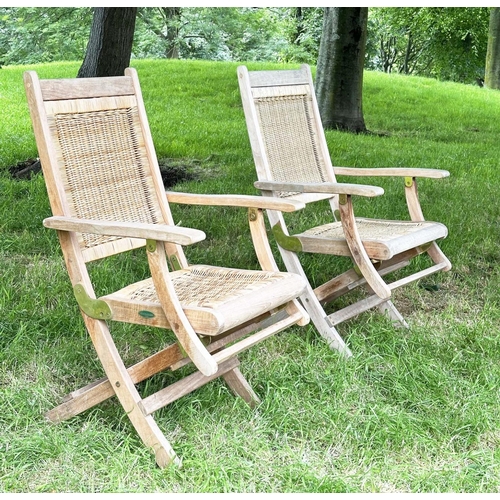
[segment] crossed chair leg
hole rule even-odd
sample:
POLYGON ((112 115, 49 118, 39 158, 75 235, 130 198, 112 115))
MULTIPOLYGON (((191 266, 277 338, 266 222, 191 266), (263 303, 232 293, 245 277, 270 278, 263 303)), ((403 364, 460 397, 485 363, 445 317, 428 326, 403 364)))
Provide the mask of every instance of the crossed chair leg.
MULTIPOLYGON (((46 416, 50 421, 57 423, 66 420, 87 410, 113 396, 117 396, 123 408, 145 445, 154 451, 157 463, 162 468, 171 463, 180 465, 181 461, 151 415, 157 410, 193 391, 218 377, 222 377, 234 394, 240 397, 252 407, 258 404, 260 400, 239 369, 239 359, 234 355, 219 363, 219 370, 213 375, 208 377, 197 371, 177 381, 146 398, 141 397, 135 385, 164 370, 176 370, 190 363, 189 359, 178 344, 172 344, 127 369, 118 352, 105 322, 85 317, 86 324, 107 376, 67 395, 61 404, 49 411, 46 416)), ((246 335, 249 331, 253 331, 258 323, 265 329, 271 315, 267 314, 247 324, 212 338, 212 342, 207 345, 207 350, 212 354, 223 351, 228 344, 246 335)))

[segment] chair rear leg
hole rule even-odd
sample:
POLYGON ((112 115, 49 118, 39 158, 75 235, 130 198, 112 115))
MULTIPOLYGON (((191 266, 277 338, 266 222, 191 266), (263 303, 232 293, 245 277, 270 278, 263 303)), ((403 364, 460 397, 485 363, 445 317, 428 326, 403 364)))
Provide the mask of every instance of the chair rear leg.
POLYGON ((392 321, 393 325, 397 327, 405 328, 409 328, 408 324, 398 310, 390 300, 382 303, 377 306, 378 310, 383 314, 387 314, 392 321))
POLYGON ((227 384, 231 389, 235 395, 240 396, 250 407, 254 407, 260 403, 260 400, 246 379, 241 372, 238 367, 228 372, 222 375, 222 376, 227 384))
POLYGON ((326 341, 330 348, 338 351, 347 357, 352 356, 352 353, 334 326, 330 321, 311 287, 308 285, 304 294, 300 296, 300 300, 306 311, 309 315, 318 332, 326 341))

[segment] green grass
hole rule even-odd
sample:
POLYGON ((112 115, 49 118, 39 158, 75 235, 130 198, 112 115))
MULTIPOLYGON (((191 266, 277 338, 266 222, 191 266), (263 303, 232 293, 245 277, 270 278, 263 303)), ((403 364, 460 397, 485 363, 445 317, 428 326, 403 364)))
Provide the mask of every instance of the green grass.
MULTIPOLYGON (((444 222, 450 234, 440 245, 453 263, 453 270, 425 280, 439 289, 433 292, 415 283, 395 293, 394 301, 412 327, 406 331, 393 328, 386 319, 370 311, 338 327, 355 355, 348 361, 328 349, 312 326, 292 328, 242 355, 242 370, 263 402, 254 411, 233 396, 222 382, 216 381, 157 412, 156 419, 183 461, 183 468, 157 469, 117 402, 112 399, 62 424, 50 425, 42 416, 68 393, 103 375, 71 293, 55 233, 43 228, 42 219, 51 215, 42 176, 23 182, 10 179, 6 167, 37 155, 22 84, 22 71, 35 68, 43 78, 75 77, 77 62, 26 67, 5 67, 0 72, 0 492, 499 492, 500 477, 500 271, 500 206, 498 194, 500 146, 500 92, 426 79, 367 72, 365 77, 364 108, 366 124, 375 135, 352 135, 333 131, 326 134, 334 164, 367 167, 400 166, 442 168, 451 171, 449 179, 421 181, 420 195, 427 218, 444 222)), ((177 185, 174 189, 203 193, 254 193, 254 170, 238 89, 235 64, 192 61, 136 61, 158 157, 197 167, 200 178, 177 185)), ((225 208, 172 207, 181 225, 205 229, 208 239, 188 249, 190 261, 258 268, 248 235, 245 210, 225 208)), ((401 180, 360 179, 383 186, 387 194, 375 200, 355 200, 357 214, 391 218, 407 217, 401 180)), ((148 271, 140 251, 91 268, 102 293, 148 271)), ((131 362, 165 341, 165 332, 113 324, 124 357, 131 362)), ((319 280, 347 265, 341 259, 307 256, 305 268, 319 280)), ((166 372, 139 386, 146 395, 180 375, 166 372)), ((320 204, 314 211, 299 215, 297 225, 326 218, 326 207, 320 204)), ((250 69, 282 67, 251 63, 250 69)))

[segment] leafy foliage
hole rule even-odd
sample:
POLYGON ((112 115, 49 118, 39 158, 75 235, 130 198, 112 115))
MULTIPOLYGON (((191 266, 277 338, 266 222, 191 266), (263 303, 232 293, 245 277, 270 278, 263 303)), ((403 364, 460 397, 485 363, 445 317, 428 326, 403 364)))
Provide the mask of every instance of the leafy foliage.
POLYGON ((136 41, 137 53, 151 57, 144 50, 146 40, 151 40, 153 34, 160 34, 161 42, 156 46, 164 45, 160 52, 167 53, 169 43, 174 43, 178 50, 179 58, 187 59, 232 60, 280 60, 289 45, 289 31, 295 29, 290 19, 290 8, 256 8, 200 7, 198 8, 181 8, 175 17, 165 16, 165 8, 149 8, 141 9, 136 41), (175 34, 175 40, 167 40, 165 34, 172 30, 175 34))
POLYGON ((0 9, 0 65, 25 64, 69 60, 83 60, 86 45, 89 35, 92 14, 90 8, 69 8, 65 7, 39 8, 26 7, 18 8, 7 7, 0 9))
MULTIPOLYGON (((317 53, 321 31, 322 9, 314 8, 276 8, 194 7, 190 8, 172 7, 149 7, 139 9, 133 48, 133 58, 168 58, 222 60, 230 61, 237 60, 297 61, 314 63, 317 53)), ((8 7, 0 9, 0 64, 8 65, 83 59, 89 35, 92 13, 91 8, 21 8, 8 7)))
MULTIPOLYGON (((201 59, 220 61, 255 61, 316 63, 323 26, 323 7, 141 7, 138 12, 132 57, 136 59, 160 59, 164 58, 201 59)), ((433 77, 440 79, 471 83, 484 76, 488 30, 489 8, 392 7, 369 9, 366 68, 371 69, 433 77)), ((30 64, 46 62, 83 60, 89 35, 92 16, 91 8, 0 7, 0 65, 30 64)))
POLYGON ((317 60, 323 24, 323 15, 324 9, 316 7, 297 7, 293 8, 288 8, 287 23, 288 40, 289 42, 280 58, 284 62, 294 62, 313 63, 317 60))
POLYGON ((371 8, 369 12, 368 41, 367 51, 368 57, 367 64, 368 68, 391 72, 434 77, 439 79, 470 83, 484 75, 484 65, 486 53, 489 15, 489 8, 475 8, 413 7, 407 8, 371 8))

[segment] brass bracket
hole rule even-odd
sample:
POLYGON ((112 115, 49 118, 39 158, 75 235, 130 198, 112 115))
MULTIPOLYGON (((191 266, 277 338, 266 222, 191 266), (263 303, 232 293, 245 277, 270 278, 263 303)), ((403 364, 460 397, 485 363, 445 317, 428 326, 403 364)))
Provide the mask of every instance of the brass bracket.
POLYGON ((423 245, 419 246, 419 248, 422 253, 427 251, 432 245, 432 242, 430 242, 423 245))
POLYGON ((407 187, 409 188, 413 186, 413 178, 411 177, 405 177, 404 182, 405 183, 405 187, 407 187))
POLYGON ((340 210, 336 209, 335 211, 334 209, 334 217, 336 221, 340 221, 341 219, 340 210))
POLYGON ((180 264, 180 262, 177 256, 178 255, 170 255, 169 258, 171 265, 174 271, 181 270, 182 268, 180 264))
POLYGON ((146 250, 151 253, 155 252, 156 250, 157 244, 156 240, 148 239, 146 241, 146 250))
POLYGON ((302 252, 302 244, 299 238, 292 236, 286 235, 283 230, 279 221, 272 229, 273 234, 279 246, 286 250, 294 252, 302 252))
POLYGON ((94 299, 89 296, 82 284, 78 283, 73 288, 75 297, 82 311, 88 316, 95 319, 104 320, 108 320, 112 318, 112 312, 109 306, 105 301, 98 299, 94 299))
POLYGON ((253 222, 257 220, 258 218, 258 209, 254 208, 248 208, 248 218, 250 222, 253 222))
POLYGON ((339 194, 339 204, 342 205, 346 205, 347 203, 347 194, 339 194))

